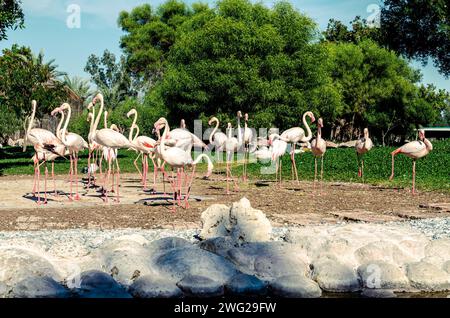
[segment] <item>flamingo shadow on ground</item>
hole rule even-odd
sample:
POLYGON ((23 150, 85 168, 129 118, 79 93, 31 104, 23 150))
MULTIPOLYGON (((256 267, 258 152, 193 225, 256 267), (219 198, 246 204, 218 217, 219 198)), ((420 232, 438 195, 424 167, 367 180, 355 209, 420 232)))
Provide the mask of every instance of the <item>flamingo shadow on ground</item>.
MULTIPOLYGON (((37 203, 38 201, 38 197, 30 193, 26 193, 26 194, 22 196, 24 198, 37 203)), ((42 201, 44 201, 44 192, 39 192, 41 202, 42 201)), ((47 195, 47 202, 52 202, 50 201, 57 202, 56 200, 50 198, 48 194, 47 195)))

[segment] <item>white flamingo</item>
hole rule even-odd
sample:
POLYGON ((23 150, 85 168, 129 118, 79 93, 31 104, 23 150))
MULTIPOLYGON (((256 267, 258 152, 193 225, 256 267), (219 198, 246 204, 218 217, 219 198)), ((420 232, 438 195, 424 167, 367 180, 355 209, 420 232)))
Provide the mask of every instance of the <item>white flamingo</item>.
MULTIPOLYGON (((207 160, 208 166, 207 176, 209 177, 212 173, 213 165, 210 158, 205 154, 200 154, 194 161, 192 158, 190 153, 178 147, 173 147, 166 149, 165 141, 167 136, 170 132, 170 128, 166 119, 162 117, 154 124, 156 130, 164 129, 163 135, 161 136, 160 143, 160 154, 163 160, 174 169, 177 169, 177 178, 173 179, 173 170, 172 173, 172 178, 171 182, 174 193, 174 204, 173 208, 174 210, 177 199, 180 206, 181 204, 181 197, 182 175, 184 172, 185 167, 192 167, 192 173, 190 178, 185 175, 185 181, 188 185, 184 196, 185 208, 189 207, 188 201, 192 184, 195 174, 195 170, 196 166, 201 160, 203 158, 207 160)), ((162 172, 166 175, 165 171, 162 172)))
POLYGON ((234 184, 234 191, 238 191, 239 189, 237 182, 233 177, 230 165, 234 158, 234 153, 238 151, 242 143, 240 134, 238 134, 238 138, 232 136, 232 124, 229 122, 227 126, 227 138, 225 142, 226 158, 226 174, 227 172, 226 181, 226 193, 230 195, 229 186, 229 182, 231 178, 234 184))
POLYGON ((395 155, 399 154, 403 154, 412 159, 413 161, 413 165, 412 170, 413 174, 412 179, 412 194, 414 195, 416 194, 415 190, 416 160, 421 158, 429 154, 433 149, 433 145, 429 140, 425 138, 425 132, 422 128, 418 132, 419 136, 419 140, 413 141, 408 143, 397 149, 391 153, 392 157, 392 172, 390 178, 391 181, 394 177, 394 159, 395 155))
POLYGON ((33 145, 35 152, 34 168, 35 172, 34 179, 33 193, 35 196, 37 190, 37 204, 47 204, 47 184, 48 170, 45 166, 44 189, 44 201, 41 203, 39 187, 40 181, 40 166, 39 161, 42 160, 45 165, 48 159, 52 160, 53 156, 50 155, 64 156, 65 148, 60 139, 56 137, 53 133, 47 130, 39 128, 32 128, 34 121, 37 106, 37 102, 33 99, 32 104, 32 113, 29 119, 29 123, 25 133, 23 150, 26 151, 26 146, 29 142, 33 145), (37 189, 35 188, 37 183, 37 189))
POLYGON ((292 178, 295 174, 295 180, 299 183, 298 172, 297 167, 295 159, 296 149, 296 144, 300 142, 305 143, 310 141, 312 137, 312 133, 310 128, 306 120, 306 117, 310 117, 311 123, 315 121, 314 114, 310 111, 308 111, 303 114, 302 121, 306 129, 306 135, 303 128, 299 127, 294 127, 286 130, 280 135, 280 139, 290 144, 291 144, 291 153, 290 151, 291 159, 291 164, 292 178))
POLYGON ((217 117, 213 117, 207 122, 210 126, 214 123, 216 123, 214 128, 211 132, 209 138, 209 145, 213 145, 213 146, 215 150, 216 162, 222 162, 223 158, 223 156, 222 152, 224 151, 227 138, 227 136, 224 132, 217 131, 219 127, 219 121, 217 117))
POLYGON ((362 178, 364 177, 364 156, 367 152, 371 150, 373 146, 373 143, 369 136, 369 133, 368 128, 364 128, 364 137, 358 139, 355 145, 355 149, 357 154, 358 160, 358 176, 362 178))
MULTIPOLYGON (((107 192, 107 183, 109 179, 111 172, 112 156, 112 152, 116 152, 117 149, 126 148, 130 148, 134 149, 135 147, 125 136, 118 132, 112 129, 108 128, 104 128, 100 130, 97 130, 98 125, 104 108, 104 102, 103 95, 99 93, 95 97, 92 102, 92 106, 98 101, 100 101, 100 108, 94 123, 92 135, 92 139, 96 142, 104 147, 110 148, 108 159, 108 171, 106 175, 105 175, 103 191, 104 191, 104 199, 106 203, 108 199, 107 192)), ((114 160, 116 165, 117 171, 117 181, 116 202, 120 202, 120 196, 119 192, 120 182, 120 169, 119 162, 117 156, 114 160)))
POLYGON ((143 187, 144 191, 146 190, 146 186, 148 169, 148 157, 150 156, 154 167, 153 188, 152 192, 156 190, 156 172, 157 168, 154 159, 154 152, 156 144, 156 140, 152 138, 143 135, 139 136, 139 128, 136 123, 138 114, 136 109, 131 109, 127 114, 128 118, 134 114, 134 118, 130 129, 129 136, 129 141, 135 145, 135 150, 140 152, 134 161, 134 164, 140 175, 142 179, 143 187), (142 156, 142 168, 143 166, 142 174, 137 164, 138 159, 142 156), (136 128, 136 133, 133 138, 133 132, 136 128))
POLYGON ((71 107, 68 103, 64 103, 58 108, 54 110, 56 111, 63 112, 67 110, 67 117, 63 128, 61 131, 61 139, 66 148, 68 149, 70 158, 70 189, 69 200, 79 200, 80 198, 78 190, 78 153, 83 150, 89 147, 88 143, 78 134, 67 131, 69 122, 71 117, 71 107), (76 193, 74 197, 72 196, 73 184, 73 176, 75 176, 76 193))

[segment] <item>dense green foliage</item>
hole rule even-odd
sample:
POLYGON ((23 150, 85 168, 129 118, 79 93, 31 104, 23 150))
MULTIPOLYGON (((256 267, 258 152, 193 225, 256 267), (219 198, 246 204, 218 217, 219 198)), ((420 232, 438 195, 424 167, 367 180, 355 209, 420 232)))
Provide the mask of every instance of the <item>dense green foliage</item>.
POLYGON ((21 6, 21 0, 0 0, 0 41, 6 39, 7 39, 6 31, 9 29, 13 29, 22 28, 24 24, 24 17, 21 6))
POLYGON ((278 2, 271 8, 245 0, 221 0, 213 7, 197 4, 190 6, 175 0, 170 0, 156 9, 147 4, 120 14, 119 24, 125 33, 121 40, 128 68, 134 78, 147 83, 151 93, 160 104, 149 103, 143 106, 155 109, 161 107, 168 108, 167 117, 175 124, 183 117, 189 121, 198 118, 206 120, 215 114, 222 122, 233 121, 237 110, 249 112, 252 127, 278 127, 282 130, 299 124, 302 113, 309 109, 325 120, 324 134, 334 139, 345 140, 357 137, 363 128, 368 126, 377 142, 392 142, 396 137, 407 138, 414 128, 446 122, 450 96, 432 86, 419 87, 420 73, 412 69, 403 58, 383 47, 380 30, 368 27, 363 19, 355 18, 350 29, 338 21, 332 20, 321 38, 316 26, 311 19, 297 11, 287 2, 278 2))
POLYGON ((410 58, 414 58, 421 59, 424 63, 431 57, 436 65, 444 75, 450 76, 450 4, 448 0, 385 0, 381 16, 381 21, 383 37, 383 41, 392 49, 410 58))
POLYGON ((25 116, 30 113, 31 107, 31 100, 34 99, 38 101, 38 107, 36 118, 42 118, 43 114, 47 114, 57 105, 66 100, 67 94, 63 84, 56 78, 64 74, 57 71, 57 67, 52 60, 45 62, 42 52, 35 56, 29 48, 13 45, 12 49, 4 49, 0 58, 0 137, 10 134, 19 129, 22 129, 25 116))
MULTIPOLYGON (((396 173, 393 181, 388 180, 391 170, 391 151, 396 148, 390 147, 375 147, 365 156, 365 182, 370 184, 383 185, 389 187, 403 187, 407 188, 411 186, 412 168, 412 160, 400 154, 396 158, 396 173)), ((433 151, 427 156, 417 161, 417 185, 418 189, 450 192, 449 174, 450 160, 450 141, 433 141, 433 151)), ((357 176, 357 160, 354 148, 340 148, 338 149, 328 149, 324 158, 324 180, 331 181, 362 182, 357 176)), ((27 153, 19 153, 17 148, 0 149, 0 174, 4 175, 27 174, 33 174, 33 167, 31 159, 33 149, 29 147, 27 153)), ((300 180, 312 180, 314 172, 314 160, 311 153, 305 153, 296 156, 300 180)), ((256 162, 248 165, 249 176, 259 180, 270 180, 275 179, 275 174, 262 174, 262 168, 270 166, 270 163, 256 162)), ((133 163, 136 154, 131 151, 120 150, 119 155, 120 163, 122 172, 136 172, 133 163)), ((69 167, 69 160, 58 159, 55 166, 56 172, 62 174, 67 174, 69 167)), ((283 178, 288 181, 291 177, 290 162, 290 157, 286 154, 283 158, 283 178)), ((81 155, 79 163, 80 167, 87 166, 87 151, 81 155)), ((234 163, 233 174, 240 176, 242 172, 242 165, 234 163)), ((199 171, 205 171, 205 164, 201 164, 199 171)), ((216 164, 215 172, 220 171, 216 164)))

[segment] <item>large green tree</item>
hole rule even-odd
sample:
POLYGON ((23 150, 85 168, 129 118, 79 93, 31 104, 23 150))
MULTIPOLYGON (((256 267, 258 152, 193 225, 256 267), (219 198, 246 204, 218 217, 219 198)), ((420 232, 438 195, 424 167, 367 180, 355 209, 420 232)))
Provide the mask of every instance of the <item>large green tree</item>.
POLYGON ((432 58, 435 64, 445 76, 450 76, 450 4, 448 0, 385 0, 381 15, 381 28, 384 40, 392 49, 410 58, 415 58, 426 62, 428 58, 432 58))
POLYGON ((137 92, 134 88, 132 79, 128 71, 126 70, 124 57, 120 57, 117 61, 114 54, 107 50, 105 50, 102 56, 90 55, 85 67, 85 71, 91 75, 91 81, 96 85, 98 90, 102 92, 105 98, 105 102, 109 108, 115 108, 128 97, 136 96, 137 92))
POLYGON ((8 38, 6 32, 9 29, 13 29, 22 28, 24 25, 24 17, 21 6, 21 0, 0 0, 0 41, 8 38))
MULTIPOLYGON (((327 74, 327 60, 326 51, 318 44, 313 42, 317 39, 317 28, 312 20, 297 11, 287 2, 277 3, 272 9, 244 0, 222 0, 213 8, 203 5, 198 5, 188 8, 174 1, 170 1, 158 9, 150 22, 135 25, 125 39, 138 38, 143 34, 156 34, 162 25, 173 30, 173 38, 167 47, 153 46, 161 54, 156 65, 164 75, 157 85, 164 103, 170 112, 168 116, 176 122, 182 117, 187 119, 217 115, 223 120, 229 120, 235 116, 237 110, 250 112, 254 127, 276 125, 283 128, 298 124, 302 113, 308 109, 317 110, 321 104, 326 104, 331 109, 338 104, 338 97, 327 74), (173 7, 180 9, 167 12, 166 10, 173 7)), ((142 56, 140 51, 123 42, 129 62, 142 56)), ((130 17, 144 11, 150 14, 151 10, 148 5, 127 14, 123 13, 121 17, 130 17)), ((142 69, 148 64, 141 64, 142 69)))
POLYGON ((11 49, 4 49, 0 58, 0 135, 4 137, 21 128, 24 117, 30 112, 31 106, 31 100, 34 99, 38 101, 37 118, 47 113, 56 106, 67 99, 67 92, 64 86, 57 78, 62 73, 57 70, 57 66, 51 61, 45 62, 44 57, 42 52, 35 56, 29 48, 13 45, 11 49))

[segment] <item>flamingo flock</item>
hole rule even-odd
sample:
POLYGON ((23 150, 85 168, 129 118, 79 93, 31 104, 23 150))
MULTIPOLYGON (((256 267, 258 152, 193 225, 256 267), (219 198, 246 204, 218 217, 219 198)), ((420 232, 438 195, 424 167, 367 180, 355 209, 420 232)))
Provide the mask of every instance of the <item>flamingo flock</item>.
MULTIPOLYGON (((298 184, 299 177, 295 155, 309 150, 314 157, 314 190, 318 179, 318 160, 320 160, 320 193, 323 187, 323 163, 328 143, 322 138, 323 119, 319 118, 316 125, 317 133, 314 139, 310 124, 316 122, 314 114, 310 111, 305 112, 302 117, 303 128, 295 126, 280 133, 270 133, 268 138, 258 137, 248 125, 249 115, 238 110, 236 117, 237 127, 228 122, 226 132, 219 131, 220 122, 216 116, 209 119, 208 124, 214 127, 209 135, 209 146, 187 129, 185 119, 181 120, 179 128, 171 129, 166 118, 162 117, 155 122, 153 132, 157 138, 141 135, 137 124, 138 112, 133 108, 125 115, 132 120, 127 138, 113 123, 108 129, 103 95, 99 92, 87 106, 89 111, 87 119, 90 123, 87 141, 81 136, 68 130, 72 109, 67 102, 51 111, 52 116, 60 116, 55 133, 48 130, 33 127, 38 102, 33 99, 31 115, 26 118, 24 125, 25 130, 24 147, 28 144, 33 145, 35 152, 32 158, 34 166, 33 196, 37 198, 37 204, 47 204, 48 161, 52 164, 51 172, 54 196, 59 196, 55 186, 54 169, 54 160, 61 157, 70 159, 69 179, 70 185, 69 200, 76 201, 81 199, 79 191, 78 160, 80 152, 88 148, 87 189, 97 188, 105 204, 114 193, 113 202, 120 203, 120 168, 118 151, 122 149, 136 152, 137 155, 133 163, 140 176, 143 191, 148 191, 147 184, 150 157, 153 168, 153 183, 150 192, 156 193, 157 174, 161 171, 163 183, 169 182, 173 195, 173 211, 178 206, 188 209, 190 195, 197 165, 204 159, 207 163, 206 179, 211 176, 214 166, 208 152, 214 148, 216 155, 226 153, 226 194, 231 194, 230 182, 234 192, 239 191, 238 179, 231 174, 235 153, 243 153, 243 165, 242 182, 248 182, 248 166, 251 152, 257 160, 270 160, 275 166, 275 178, 278 186, 281 187, 282 175, 282 156, 286 153, 290 154, 292 180, 298 184), (41 168, 44 164, 44 197, 42 200, 40 190, 41 168), (194 159, 192 155, 192 147, 202 148, 207 153, 202 153, 194 159), (102 165, 103 159, 108 165, 103 173, 102 165), (98 128, 103 115, 104 127, 98 128), (171 176, 165 169, 166 165, 171 168, 171 176), (101 187, 94 183, 103 178, 101 187), (241 118, 245 120, 241 128, 241 118), (101 177, 96 179, 96 173, 101 177), (141 170, 138 163, 140 159, 141 170)), ((425 138, 424 130, 419 130, 419 140, 410 142, 392 152, 392 172, 390 179, 394 178, 394 159, 397 154, 404 154, 413 160, 412 194, 415 194, 416 160, 425 156, 433 149, 431 142, 425 138)), ((365 127, 362 139, 358 139, 355 145, 358 167, 358 176, 364 179, 364 157, 373 147, 373 143, 369 136, 369 131, 365 127)), ((220 162, 221 158, 217 157, 216 161, 220 162)))

